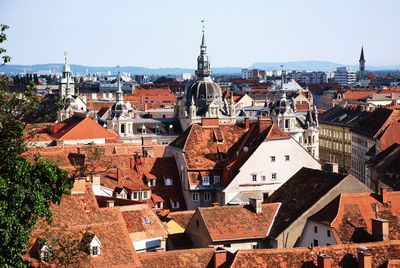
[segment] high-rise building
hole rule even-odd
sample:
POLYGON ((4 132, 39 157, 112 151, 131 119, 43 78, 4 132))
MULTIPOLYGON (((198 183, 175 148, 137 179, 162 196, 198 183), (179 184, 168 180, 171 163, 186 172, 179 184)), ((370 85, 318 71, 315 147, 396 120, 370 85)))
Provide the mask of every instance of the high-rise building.
POLYGON ((334 78, 335 82, 336 82, 343 86, 349 86, 353 85, 356 81, 357 77, 356 73, 352 71, 350 67, 337 67, 334 78))

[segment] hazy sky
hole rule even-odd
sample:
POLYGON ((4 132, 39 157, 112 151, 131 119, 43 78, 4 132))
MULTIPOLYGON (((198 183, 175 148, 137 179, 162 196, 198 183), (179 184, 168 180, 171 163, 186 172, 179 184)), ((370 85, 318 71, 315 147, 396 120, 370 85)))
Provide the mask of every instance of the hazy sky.
POLYGON ((246 67, 255 62, 279 62, 301 60, 326 60, 346 64, 357 64, 361 46, 364 45, 367 64, 376 65, 400 64, 400 22, 399 18, 400 0, 274 0, 204 0, 200 1, 188 0, 60 0, 0 0, 0 23, 9 25, 7 48, 13 64, 26 64, 62 62, 64 50, 68 51, 70 62, 75 64, 105 66, 125 65, 151 67, 195 67, 201 38, 201 18, 206 20, 206 39, 212 66, 216 67, 235 66, 246 67))

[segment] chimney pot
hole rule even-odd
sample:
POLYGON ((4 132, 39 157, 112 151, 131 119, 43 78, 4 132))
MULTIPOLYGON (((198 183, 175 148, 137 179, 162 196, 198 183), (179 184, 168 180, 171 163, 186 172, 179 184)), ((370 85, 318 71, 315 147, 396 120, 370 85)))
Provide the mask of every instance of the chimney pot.
POLYGON ((375 218, 373 218, 372 221, 372 234, 375 241, 385 241, 389 240, 389 221, 385 219, 375 218))
POLYGON ((380 190, 380 195, 382 203, 387 203, 388 200, 387 199, 388 188, 384 187, 381 187, 380 190))
POLYGON ((222 267, 225 263, 227 259, 227 252, 226 250, 221 248, 217 248, 214 253, 214 267, 217 268, 222 267))
POLYGON ((317 257, 317 267, 320 268, 331 268, 332 264, 332 258, 325 254, 319 254, 317 257))
POLYGON ((370 253, 363 251, 359 251, 358 254, 358 267, 361 268, 372 268, 372 258, 370 253))
POLYGON ((106 200, 106 207, 114 207, 114 200, 106 200))
POLYGON ((249 202, 250 206, 252 206, 255 212, 258 214, 262 213, 262 200, 253 198, 249 198, 249 202))

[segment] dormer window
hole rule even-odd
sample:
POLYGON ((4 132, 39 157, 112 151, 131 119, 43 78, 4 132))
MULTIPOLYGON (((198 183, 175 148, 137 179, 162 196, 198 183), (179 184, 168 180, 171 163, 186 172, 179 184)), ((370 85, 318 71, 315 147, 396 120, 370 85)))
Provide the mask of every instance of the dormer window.
POLYGON ((209 176, 203 176, 202 179, 202 185, 210 185, 209 176))
POLYGON ((220 182, 220 176, 216 175, 214 177, 214 184, 219 184, 220 182))
POLYGON ((89 251, 90 255, 90 256, 94 257, 102 255, 101 254, 101 243, 97 236, 94 234, 90 233, 86 233, 83 238, 83 242, 85 246, 86 245, 89 251))
POLYGON ((167 177, 168 178, 164 178, 165 186, 172 186, 173 184, 173 182, 171 178, 167 177))
POLYGON ((39 248, 40 258, 41 262, 47 262, 51 261, 51 249, 46 243, 41 240, 37 243, 39 243, 39 248))
POLYGON ((148 186, 151 187, 155 187, 156 185, 156 180, 154 179, 150 180, 148 180, 148 186))

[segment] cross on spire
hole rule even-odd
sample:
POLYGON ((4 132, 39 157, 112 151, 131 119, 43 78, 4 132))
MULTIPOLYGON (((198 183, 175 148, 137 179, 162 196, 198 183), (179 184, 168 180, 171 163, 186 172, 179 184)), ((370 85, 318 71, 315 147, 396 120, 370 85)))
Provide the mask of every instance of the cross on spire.
POLYGON ((65 64, 67 64, 67 53, 68 55, 67 51, 64 51, 65 64))

